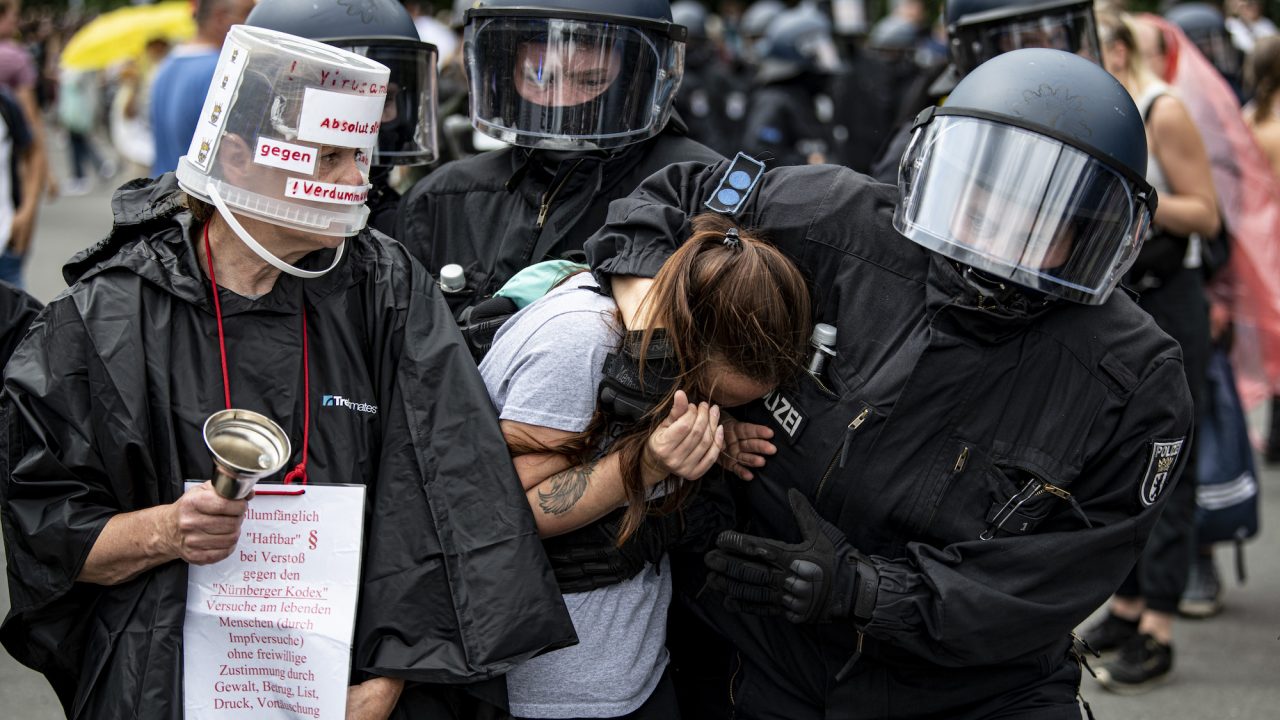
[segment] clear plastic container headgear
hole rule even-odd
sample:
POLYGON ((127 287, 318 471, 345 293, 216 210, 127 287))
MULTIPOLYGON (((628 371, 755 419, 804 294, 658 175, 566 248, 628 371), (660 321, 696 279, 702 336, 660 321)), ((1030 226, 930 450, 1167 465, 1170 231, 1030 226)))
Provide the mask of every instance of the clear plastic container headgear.
POLYGON ((946 113, 944 106, 918 126, 899 167, 900 200, 893 219, 895 229, 913 241, 947 257, 1039 292, 1084 304, 1103 304, 1135 258, 1155 211, 1156 195, 1145 180, 1053 135, 988 118, 946 113))
POLYGON ((536 8, 479 8, 468 11, 463 45, 469 82, 473 127, 491 137, 518 146, 566 150, 612 149, 644 140, 660 132, 668 121, 674 97, 683 76, 686 28, 666 21, 536 8))
POLYGON ((237 25, 228 33, 187 155, 179 160, 176 176, 183 191, 211 203, 211 191, 233 211, 274 224, 326 235, 349 236, 364 228, 368 215, 369 165, 375 150, 386 103, 389 68, 359 55, 324 44, 262 28, 237 25))

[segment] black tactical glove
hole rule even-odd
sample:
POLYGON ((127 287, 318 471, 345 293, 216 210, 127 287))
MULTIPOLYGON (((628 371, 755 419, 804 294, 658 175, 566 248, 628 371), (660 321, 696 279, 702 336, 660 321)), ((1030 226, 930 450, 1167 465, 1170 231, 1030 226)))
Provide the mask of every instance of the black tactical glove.
POLYGON ((824 623, 853 620, 859 626, 871 620, 879 578, 871 561, 851 546, 841 531, 820 517, 802 493, 791 488, 788 498, 803 539, 793 544, 732 531, 720 533, 716 548, 705 555, 705 563, 709 570, 708 587, 726 594, 725 607, 733 611, 763 615, 783 615, 793 623, 824 623))

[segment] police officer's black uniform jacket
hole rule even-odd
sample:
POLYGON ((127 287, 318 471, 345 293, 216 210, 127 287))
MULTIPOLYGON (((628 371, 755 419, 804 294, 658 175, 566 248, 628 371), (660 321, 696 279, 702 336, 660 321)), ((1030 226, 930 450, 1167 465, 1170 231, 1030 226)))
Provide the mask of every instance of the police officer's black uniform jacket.
POLYGON ((650 139, 610 153, 556 153, 513 146, 446 164, 419 182, 403 197, 396 236, 435 275, 445 264, 456 263, 465 268, 466 290, 445 295, 455 313, 492 294, 520 269, 543 260, 580 254, 585 240, 605 222, 609 201, 629 195, 647 176, 672 163, 684 161, 717 162, 722 156, 687 137, 683 123, 674 114, 664 131, 650 139))
MULTIPOLYGON (((447 308, 430 278, 397 242, 364 230, 346 241, 346 255, 333 271, 309 281, 282 274, 268 293, 254 300, 224 289, 219 292, 226 339, 231 404, 275 418, 294 441, 290 468, 302 458, 306 387, 311 393, 307 472, 310 483, 358 483, 367 487, 360 598, 352 641, 351 683, 379 675, 429 683, 466 683, 494 678, 538 651, 572 642, 574 632, 547 563, 484 386, 447 308), (361 410, 321 401, 321 394, 344 396, 361 410), (307 319, 308 380, 303 376, 303 311, 307 319)), ((172 502, 183 492, 183 479, 208 477, 213 464, 201 432, 204 420, 224 405, 218 330, 210 284, 195 251, 201 225, 193 220, 172 175, 128 183, 113 198, 115 225, 109 237, 73 258, 63 272, 70 285, 38 317, 6 369, 3 419, 10 439, 0 490, 12 607, 0 630, 0 641, 19 661, 46 674, 70 717, 171 719, 183 717, 182 672, 187 563, 171 561, 111 587, 76 582, 86 557, 110 516, 172 502)), ((398 711, 418 718, 429 686, 410 683, 398 711)), ((321 251, 302 259, 312 268, 328 266, 333 252, 321 251)))
MULTIPOLYGON (((1178 448, 1190 431, 1192 413, 1179 348, 1120 290, 1101 306, 1029 301, 1002 308, 977 292, 953 263, 900 236, 890 226, 896 190, 841 167, 786 167, 767 173, 740 218, 744 226, 758 228, 796 261, 811 283, 816 318, 839 327, 837 355, 819 382, 807 374, 740 412, 741 419, 772 426, 779 452, 741 489, 740 522, 749 533, 792 541, 800 539, 785 492, 795 486, 875 564, 880 580, 872 617, 864 625, 808 626, 725 611, 713 593, 701 593, 696 611, 740 651, 741 664, 730 688, 740 717, 830 718, 989 717, 1026 701, 1071 704, 1080 672, 1068 653, 1070 634, 1119 584, 1137 559, 1178 470, 1178 448), (844 683, 834 679, 862 640, 862 654, 844 683)), ((687 163, 657 173, 629 198, 613 203, 608 224, 587 245, 602 282, 612 275, 652 276, 716 188, 725 167, 687 163)))

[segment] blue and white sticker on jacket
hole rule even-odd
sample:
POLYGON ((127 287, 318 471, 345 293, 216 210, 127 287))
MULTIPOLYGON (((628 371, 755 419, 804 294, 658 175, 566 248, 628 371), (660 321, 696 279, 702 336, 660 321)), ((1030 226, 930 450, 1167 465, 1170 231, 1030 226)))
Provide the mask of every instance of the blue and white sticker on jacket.
POLYGON ((1153 441, 1148 465, 1139 487, 1140 500, 1144 506, 1152 506, 1166 490, 1171 481, 1178 457, 1186 439, 1180 439, 1175 441, 1153 441))

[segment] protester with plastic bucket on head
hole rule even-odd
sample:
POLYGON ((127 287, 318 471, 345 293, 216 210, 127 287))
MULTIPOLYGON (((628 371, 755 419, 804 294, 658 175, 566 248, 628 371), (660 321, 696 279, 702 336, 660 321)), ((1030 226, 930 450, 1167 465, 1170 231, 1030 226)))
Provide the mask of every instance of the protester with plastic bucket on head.
MULTIPOLYGON (((816 320, 837 326, 834 353, 820 372, 800 374, 765 402, 745 405, 736 417, 772 428, 772 454, 739 491, 737 530, 719 535, 717 549, 698 559, 675 594, 707 628, 694 666, 722 674, 689 717, 790 718, 1079 718, 1080 664, 1072 649, 1072 630, 1107 598, 1133 566, 1181 468, 1193 414, 1177 345, 1116 285, 1137 252, 1158 202, 1144 176, 1147 160, 1144 127, 1128 92, 1100 66, 1073 54, 1044 48, 1008 52, 979 66, 956 86, 946 106, 919 115, 896 189, 830 166, 780 168, 766 173, 740 211, 807 274, 816 320)), ((587 246, 598 276, 627 318, 639 286, 686 235, 686 218, 716 196, 727 168, 681 164, 661 172, 612 208, 610 221, 587 246)))
POLYGON ((394 229, 400 193, 391 186, 393 168, 427 165, 437 158, 436 95, 437 48, 420 40, 412 18, 397 0, 370 0, 361 13, 352 15, 348 4, 334 0, 319 4, 294 0, 261 0, 249 15, 246 24, 317 40, 356 53, 387 66, 390 71, 384 107, 378 131, 378 142, 372 157, 368 205, 371 213, 368 225, 390 236, 394 229))
POLYGON ((395 712, 450 716, 432 685, 489 678, 542 650, 572 642, 573 635, 482 384, 450 314, 426 272, 395 242, 365 230, 368 162, 383 118, 388 70, 362 56, 272 31, 238 26, 228 35, 192 143, 176 174, 124 185, 113 198, 115 224, 107 238, 73 258, 63 271, 71 287, 41 315, 7 367, 5 397, 11 436, 2 496, 13 609, 0 631, 5 648, 47 676, 71 717, 183 718, 184 620, 188 565, 218 562, 234 551, 248 501, 222 498, 207 483, 184 493, 183 480, 209 478, 213 462, 201 431, 211 414, 231 407, 256 413, 278 424, 290 447, 286 479, 309 484, 352 483, 366 486, 363 552, 349 676, 328 680, 348 685, 348 718, 385 718, 395 712), (514 582, 526 590, 517 604, 501 588, 514 582))
POLYGON ((457 283, 445 283, 446 298, 465 325, 474 326, 481 317, 514 312, 514 306, 491 302, 491 295, 522 268, 545 260, 580 259, 584 241, 604 222, 610 202, 631 192, 645 177, 675 161, 716 162, 720 155, 687 137, 686 124, 672 112, 672 102, 683 77, 685 28, 672 23, 668 0, 538 0, 485 0, 467 12, 464 47, 470 90, 471 123, 480 133, 513 145, 445 165, 418 183, 403 199, 397 236, 433 274, 457 264, 457 283))

